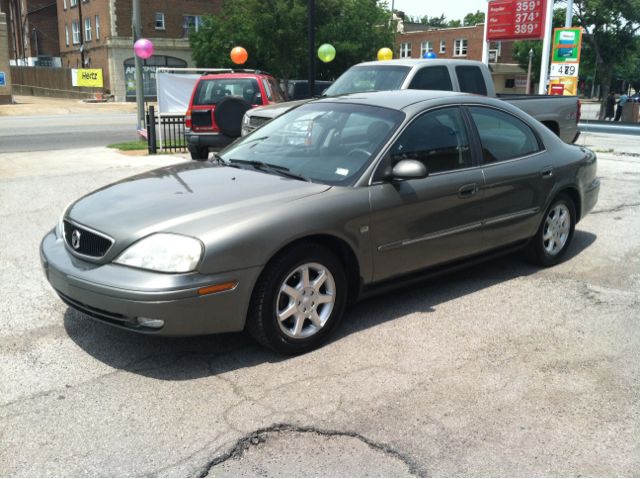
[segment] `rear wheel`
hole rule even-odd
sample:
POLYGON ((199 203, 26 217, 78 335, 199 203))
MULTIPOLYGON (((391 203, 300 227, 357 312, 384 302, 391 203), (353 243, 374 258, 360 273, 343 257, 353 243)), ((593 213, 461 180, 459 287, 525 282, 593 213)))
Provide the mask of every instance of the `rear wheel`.
POLYGON ((193 150, 190 150, 191 158, 194 160, 202 161, 207 159, 209 155, 209 153, 208 148, 204 147, 197 147, 193 150))
POLYGON ((536 234, 532 239, 525 252, 525 256, 532 262, 545 266, 551 266, 559 263, 566 253, 573 237, 576 219, 575 207, 571 199, 566 194, 559 194, 554 200, 546 212, 542 223, 536 234))
POLYGON ((324 246, 313 243, 304 243, 292 247, 282 252, 269 263, 259 278, 252 296, 247 321, 247 328, 250 334, 265 347, 284 354, 298 354, 306 352, 320 345, 338 325, 346 305, 347 283, 344 271, 340 262, 332 252, 324 246))

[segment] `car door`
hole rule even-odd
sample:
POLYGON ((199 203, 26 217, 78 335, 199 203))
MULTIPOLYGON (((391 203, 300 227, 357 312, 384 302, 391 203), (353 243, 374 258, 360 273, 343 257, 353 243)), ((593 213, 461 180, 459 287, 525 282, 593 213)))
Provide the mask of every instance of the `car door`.
POLYGON ((374 281, 381 281, 475 254, 481 250, 482 230, 482 194, 484 183, 482 171, 470 145, 468 130, 459 107, 446 107, 429 111, 416 118, 405 130, 393 145, 383 161, 391 161, 391 166, 404 159, 411 159, 423 162, 430 174, 426 178, 403 181, 395 180, 384 180, 370 185, 370 199, 372 212, 370 228, 373 245, 374 281))
POLYGON ((482 147, 483 157, 483 169, 486 185, 483 200, 484 231, 482 250, 486 251, 520 241, 533 235, 540 219, 541 211, 556 182, 555 162, 532 127, 512 114, 499 109, 482 106, 469 106, 468 111, 474 123, 482 147))

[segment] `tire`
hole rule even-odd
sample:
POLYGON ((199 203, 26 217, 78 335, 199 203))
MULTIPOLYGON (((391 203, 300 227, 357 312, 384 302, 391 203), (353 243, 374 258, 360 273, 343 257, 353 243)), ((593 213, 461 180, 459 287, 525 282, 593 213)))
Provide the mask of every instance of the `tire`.
POLYGON ((284 250, 270 261, 256 283, 249 306, 246 328, 253 338, 264 346, 279 353, 293 355, 308 352, 323 343, 338 325, 343 314, 347 298, 347 281, 343 266, 335 255, 327 248, 316 243, 301 243, 284 250), (314 286, 322 276, 321 285, 314 286), (305 268, 308 274, 305 281, 305 268), (315 298, 321 299, 316 303, 315 298))
POLYGON ((215 122, 221 132, 230 137, 241 137, 241 132, 242 120, 245 113, 251 109, 251 105, 244 97, 237 95, 230 95, 220 100, 216 105, 213 114, 215 122))
POLYGON ((208 148, 204 147, 198 147, 191 151, 190 149, 191 159, 199 161, 203 161, 208 159, 209 153, 208 148))
POLYGON ((532 263, 544 266, 552 266, 561 262, 569 247, 574 234, 576 219, 575 207, 570 197, 562 193, 556 196, 545 213, 542 223, 525 251, 525 258, 532 263))

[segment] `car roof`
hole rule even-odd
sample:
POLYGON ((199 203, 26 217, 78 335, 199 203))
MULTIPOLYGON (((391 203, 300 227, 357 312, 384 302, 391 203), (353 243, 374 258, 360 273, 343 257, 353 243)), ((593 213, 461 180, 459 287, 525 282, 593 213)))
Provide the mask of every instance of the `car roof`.
POLYGON ((364 62, 353 66, 350 68, 355 68, 371 66, 385 66, 389 65, 396 66, 406 66, 411 67, 427 65, 448 65, 450 64, 455 66, 462 65, 483 65, 483 63, 475 60, 439 59, 425 59, 422 58, 418 59, 401 59, 364 62))
POLYGON ((411 105, 420 102, 432 100, 439 100, 444 98, 459 99, 464 97, 477 96, 466 93, 447 91, 407 89, 409 90, 396 90, 378 91, 362 92, 322 98, 312 102, 331 103, 348 103, 382 107, 390 109, 402 110, 411 105))
POLYGON ((208 79, 225 78, 254 78, 258 77, 263 76, 271 77, 271 75, 265 72, 255 73, 251 73, 247 72, 243 73, 237 72, 239 73, 218 73, 204 74, 198 79, 200 80, 205 79, 210 80, 208 79))

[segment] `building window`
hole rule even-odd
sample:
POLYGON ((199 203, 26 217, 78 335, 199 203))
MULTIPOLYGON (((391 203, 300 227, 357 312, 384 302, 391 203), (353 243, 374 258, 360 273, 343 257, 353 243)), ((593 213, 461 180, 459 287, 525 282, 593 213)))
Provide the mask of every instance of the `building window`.
POLYGON ((506 79, 505 82, 505 88, 515 88, 515 79, 506 79))
POLYGON ((497 51, 497 55, 500 56, 501 54, 501 41, 496 41, 494 44, 494 49, 498 50, 497 51))
POLYGON ((190 28, 194 28, 197 32, 202 25, 202 16, 183 15, 183 38, 186 39, 189 37, 190 28))
POLYGON ((80 30, 79 21, 77 21, 72 23, 73 44, 79 44, 80 42, 80 30))
POLYGON ((80 67, 80 61, 78 58, 77 63, 77 69, 81 68, 80 67))
POLYGON ((411 42, 407 42, 409 43, 402 43, 400 46, 400 58, 410 58, 411 56, 411 42))
POLYGON ((454 56, 466 56, 467 54, 467 39, 457 39, 455 40, 454 49, 454 56))
POLYGON ((423 41, 421 44, 421 56, 424 56, 425 53, 434 51, 433 50, 433 41, 423 41))
POLYGON ((85 41, 91 41, 92 37, 91 24, 91 19, 92 18, 88 17, 84 19, 85 27, 85 41))
POLYGON ((164 14, 162 13, 156 13, 155 16, 155 28, 160 30, 164 30, 165 28, 165 23, 164 14))
POLYGON ((63 9, 66 10, 67 10, 67 4, 66 0, 63 0, 63 9))
POLYGON ((69 46, 69 31, 68 26, 69 25, 65 24, 65 30, 66 42, 66 46, 69 46))
POLYGON ((441 40, 440 43, 440 53, 445 53, 446 44, 446 40, 441 40))
POLYGON ((100 32, 99 17, 97 14, 95 17, 95 24, 96 36, 96 40, 99 40, 100 38, 100 32))
POLYGON ((77 0, 70 0, 70 6, 72 7, 77 6, 77 0))

